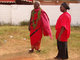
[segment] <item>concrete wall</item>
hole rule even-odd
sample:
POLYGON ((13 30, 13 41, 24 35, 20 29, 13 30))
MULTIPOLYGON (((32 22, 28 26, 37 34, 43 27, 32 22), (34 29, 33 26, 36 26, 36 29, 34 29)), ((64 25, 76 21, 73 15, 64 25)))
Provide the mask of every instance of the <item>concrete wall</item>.
POLYGON ((11 6, 9 5, 5 6, 7 5, 0 5, 0 22, 2 23, 6 22, 4 23, 7 23, 11 21, 11 16, 12 18, 11 13, 11 6))
POLYGON ((70 11, 71 17, 72 15, 72 20, 71 24, 74 25, 78 26, 79 25, 80 27, 80 4, 70 4, 71 10, 70 11))
MULTIPOLYGON (((30 17, 31 11, 33 8, 33 6, 31 5, 0 5, 0 22, 3 23, 11 23, 15 25, 20 25, 18 24, 22 21, 29 21, 30 17)), ((41 8, 46 11, 50 19, 50 25, 55 25, 57 20, 60 15, 61 14, 63 13, 60 12, 60 8, 59 10, 60 6, 58 5, 41 5, 41 8)), ((72 18, 71 25, 80 25, 80 11, 79 13, 80 9, 80 4, 70 4, 70 6, 71 10, 67 12, 69 12, 71 14, 72 18)))

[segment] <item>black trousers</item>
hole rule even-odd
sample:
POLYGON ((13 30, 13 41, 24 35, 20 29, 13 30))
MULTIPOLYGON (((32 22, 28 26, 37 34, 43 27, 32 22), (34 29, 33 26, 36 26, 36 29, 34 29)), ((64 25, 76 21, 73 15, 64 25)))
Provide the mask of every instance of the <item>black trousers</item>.
POLYGON ((68 59, 68 51, 67 46, 67 42, 62 42, 57 40, 57 44, 58 52, 57 57, 61 58, 62 59, 68 59))

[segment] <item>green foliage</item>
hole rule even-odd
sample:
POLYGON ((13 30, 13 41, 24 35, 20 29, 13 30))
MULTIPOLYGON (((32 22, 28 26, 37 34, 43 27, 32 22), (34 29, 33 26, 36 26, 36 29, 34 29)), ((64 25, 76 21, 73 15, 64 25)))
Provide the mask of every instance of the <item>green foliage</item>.
POLYGON ((12 24, 10 23, 1 23, 0 21, 0 26, 12 26, 12 24))
POLYGON ((23 26, 29 25, 29 21, 24 21, 20 22, 20 25, 23 26))
POLYGON ((6 26, 12 26, 12 24, 10 23, 6 23, 2 25, 6 26))
POLYGON ((1 27, 1 23, 0 21, 0 25, 1 27))

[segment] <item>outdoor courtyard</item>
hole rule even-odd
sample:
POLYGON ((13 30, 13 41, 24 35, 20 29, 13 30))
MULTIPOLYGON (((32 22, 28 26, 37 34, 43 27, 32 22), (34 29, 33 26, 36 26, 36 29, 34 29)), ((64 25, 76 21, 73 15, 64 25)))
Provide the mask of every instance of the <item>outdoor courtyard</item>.
MULTIPOLYGON (((28 51, 30 48, 30 40, 28 28, 27 26, 0 26, 0 60, 54 60, 55 55, 56 57, 57 51, 57 47, 56 43, 55 34, 56 30, 55 32, 55 27, 53 26, 51 27, 53 36, 53 40, 52 41, 49 37, 45 37, 43 36, 41 44, 41 51, 40 53, 36 51, 33 53, 32 54, 28 53, 28 51)), ((67 60, 80 60, 80 27, 71 27, 71 35, 68 41, 68 50, 69 52, 68 51, 69 55, 69 59, 67 60)))

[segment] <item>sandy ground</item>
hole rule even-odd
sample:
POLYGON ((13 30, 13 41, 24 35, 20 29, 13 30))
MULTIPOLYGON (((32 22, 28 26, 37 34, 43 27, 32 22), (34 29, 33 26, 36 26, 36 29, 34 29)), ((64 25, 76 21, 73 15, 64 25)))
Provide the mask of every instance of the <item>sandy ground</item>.
POLYGON ((1 47, 0 47, 0 60, 35 60, 35 59, 39 59, 38 55, 36 53, 30 54, 30 53, 28 53, 29 47, 26 46, 30 45, 29 43, 27 43, 28 41, 27 40, 13 40, 13 39, 9 39, 4 45, 1 45, 1 47), (36 58, 35 57, 36 57, 36 58), (35 59, 34 59, 35 58, 35 59))
MULTIPOLYGON (((53 58, 55 57, 57 52, 54 52, 54 51, 48 54, 51 54, 47 56, 41 55, 43 56, 40 55, 41 53, 40 54, 35 52, 31 54, 29 53, 28 52, 28 51, 30 47, 26 47, 30 45, 31 44, 27 43, 29 41, 25 40, 17 40, 9 39, 8 42, 4 43, 6 44, 1 45, 0 50, 0 60, 55 60, 53 58)), ((70 56, 69 60, 80 60, 80 55, 79 55, 75 52, 73 51, 72 53, 72 50, 69 50, 70 53, 68 54, 70 55, 69 58, 70 56)))

